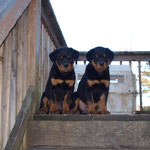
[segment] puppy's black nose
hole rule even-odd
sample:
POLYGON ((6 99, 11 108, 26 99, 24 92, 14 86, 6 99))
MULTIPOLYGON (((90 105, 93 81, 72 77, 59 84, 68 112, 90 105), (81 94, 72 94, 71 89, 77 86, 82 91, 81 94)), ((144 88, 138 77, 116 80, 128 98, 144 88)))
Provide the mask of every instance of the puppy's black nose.
POLYGON ((68 66, 68 64, 64 64, 64 67, 67 68, 68 66))
POLYGON ((105 64, 102 62, 100 62, 100 65, 103 66, 105 64))

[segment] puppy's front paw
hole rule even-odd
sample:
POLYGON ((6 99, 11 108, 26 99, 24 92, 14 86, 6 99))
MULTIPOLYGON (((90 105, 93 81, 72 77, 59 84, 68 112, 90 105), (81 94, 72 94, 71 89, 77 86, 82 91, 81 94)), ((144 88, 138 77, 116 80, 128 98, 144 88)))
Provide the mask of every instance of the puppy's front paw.
POLYGON ((63 110, 62 114, 70 114, 71 112, 69 108, 69 105, 67 104, 63 104, 63 110))
POLYGON ((110 114, 110 112, 106 110, 101 110, 103 111, 97 111, 96 114, 110 114))
POLYGON ((57 107, 57 105, 55 104, 51 104, 50 109, 50 114, 58 114, 57 107))
POLYGON ((76 109, 72 109, 71 112, 73 114, 80 114, 80 111, 76 109))
POLYGON ((110 112, 106 110, 102 111, 102 114, 110 114, 110 112))
POLYGON ((48 109, 44 107, 40 109, 39 112, 39 113, 44 114, 48 114, 48 109))
POLYGON ((95 108, 94 104, 93 104, 90 102, 88 102, 88 114, 95 114, 96 112, 95 113, 95 108))

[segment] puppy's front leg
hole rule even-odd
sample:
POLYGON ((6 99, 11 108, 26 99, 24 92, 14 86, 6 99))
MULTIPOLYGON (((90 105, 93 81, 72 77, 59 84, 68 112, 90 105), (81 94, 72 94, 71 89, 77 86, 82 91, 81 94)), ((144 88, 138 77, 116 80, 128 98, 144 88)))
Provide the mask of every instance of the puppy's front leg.
POLYGON ((70 110, 69 106, 71 93, 69 92, 68 91, 64 97, 63 106, 63 112, 61 113, 66 114, 70 114, 70 110))
POLYGON ((54 90, 51 98, 49 101, 49 105, 50 111, 48 111, 52 114, 58 114, 57 107, 57 102, 55 93, 54 90))
POLYGON ((48 112, 48 98, 46 97, 42 97, 40 107, 40 113, 43 113, 47 114, 48 112))
POLYGON ((106 103, 106 95, 104 92, 100 97, 100 99, 98 103, 98 109, 96 113, 99 114, 109 114, 111 113, 107 110, 106 103))
POLYGON ((88 114, 95 114, 96 112, 95 113, 95 108, 93 96, 91 91, 89 90, 88 94, 87 95, 87 102, 88 110, 88 114))

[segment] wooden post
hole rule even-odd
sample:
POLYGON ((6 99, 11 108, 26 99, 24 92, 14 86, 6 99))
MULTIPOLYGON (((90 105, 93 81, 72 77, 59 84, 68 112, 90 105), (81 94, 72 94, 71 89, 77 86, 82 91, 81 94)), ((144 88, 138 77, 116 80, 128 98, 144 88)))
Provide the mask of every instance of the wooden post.
POLYGON ((15 122, 17 112, 16 114, 17 109, 16 111, 17 90, 17 83, 16 85, 17 79, 17 55, 18 57, 17 48, 18 50, 17 44, 18 46, 17 41, 17 37, 18 31, 17 24, 16 27, 13 29, 12 34, 12 50, 11 55, 12 59, 11 57, 12 66, 11 64, 12 68, 11 81, 11 90, 10 95, 11 93, 10 98, 11 96, 10 103, 10 129, 11 131, 15 122))
POLYGON ((22 86, 22 79, 23 81, 22 75, 22 71, 23 57, 22 52, 23 54, 23 47, 21 37, 22 39, 21 31, 23 24, 23 20, 22 16, 18 22, 18 38, 17 36, 18 40, 17 38, 18 45, 18 49, 17 53, 18 52, 17 67, 17 116, 20 110, 23 98, 22 93, 23 92, 22 89, 23 91, 22 86))
MULTIPOLYGON (((28 13, 28 21, 27 32, 28 30, 27 39, 27 86, 28 88, 31 84, 32 85, 35 87, 35 93, 36 93, 34 97, 35 100, 38 100, 38 94, 40 89, 38 88, 39 66, 39 57, 40 49, 41 31, 41 0, 32 0, 32 1, 29 6, 28 13)), ((25 150, 26 146, 26 137, 24 137, 23 143, 23 147, 25 150)), ((37 108, 37 102, 35 102, 34 111, 33 109, 34 113, 37 108)))
POLYGON ((42 52, 41 59, 41 79, 42 89, 42 93, 44 89, 44 33, 45 29, 44 31, 44 25, 42 25, 42 47, 41 52, 42 50, 41 54, 42 52))
POLYGON ((3 58, 3 46, 1 46, 0 49, 0 59, 1 57, 0 62, 0 148, 1 150, 3 146, 2 145, 3 141, 2 134, 2 81, 3 73, 2 66, 3 62, 2 64, 3 58))
POLYGON ((22 80, 23 78, 22 82, 22 87, 23 85, 22 89, 23 91, 22 95, 24 100, 28 87, 27 86, 27 81, 26 83, 27 79, 27 70, 28 72, 27 67, 27 43, 28 45, 27 40, 27 33, 28 17, 28 9, 26 9, 22 17, 23 17, 24 22, 23 23, 22 30, 20 31, 22 31, 21 35, 22 39, 21 40, 23 45, 23 49, 22 54, 23 57, 22 62, 23 60, 22 66, 23 70, 22 68, 22 80))
POLYGON ((41 1, 39 0, 32 0, 32 1, 29 7, 28 16, 29 20, 28 27, 28 36, 27 34, 28 40, 28 62, 28 75, 27 73, 28 79, 28 86, 30 85, 34 85, 35 83, 35 78, 37 71, 37 67, 36 69, 38 63, 37 63, 39 58, 40 42, 40 37, 41 27, 40 29, 41 21, 41 1), (37 60, 36 58, 37 56, 37 60))
POLYGON ((141 80, 142 82, 141 77, 141 63, 142 62, 138 61, 138 67, 139 71, 138 69, 139 73, 139 87, 140 101, 140 111, 144 110, 143 109, 142 102, 142 85, 141 80))

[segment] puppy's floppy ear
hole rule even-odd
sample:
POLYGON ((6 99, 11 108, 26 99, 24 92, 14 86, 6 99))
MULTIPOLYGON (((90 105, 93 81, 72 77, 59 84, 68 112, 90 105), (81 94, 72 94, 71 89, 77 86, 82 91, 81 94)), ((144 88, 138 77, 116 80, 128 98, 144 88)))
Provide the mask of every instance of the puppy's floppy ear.
POLYGON ((92 49, 88 51, 86 55, 86 57, 89 62, 91 62, 94 50, 95 49, 92 49))
POLYGON ((73 49, 74 48, 70 48, 71 52, 72 50, 73 56, 73 58, 76 62, 79 57, 79 52, 78 51, 73 49))
POLYGON ((109 60, 110 58, 110 63, 112 61, 114 57, 114 53, 109 49, 107 47, 106 51, 108 58, 109 60))
POLYGON ((51 53, 49 55, 50 60, 54 63, 55 62, 57 57, 56 58, 58 51, 58 49, 55 50, 51 53))

